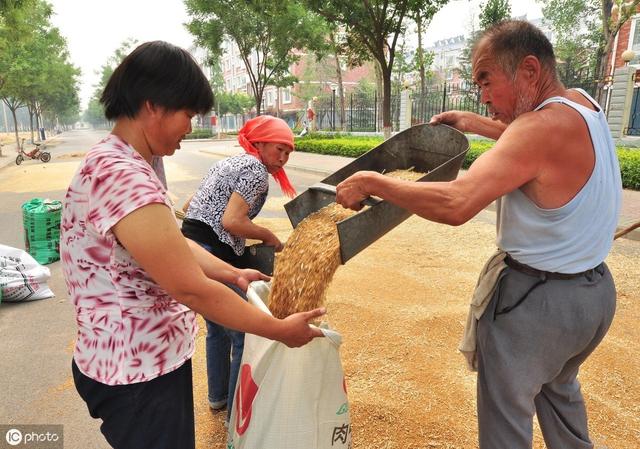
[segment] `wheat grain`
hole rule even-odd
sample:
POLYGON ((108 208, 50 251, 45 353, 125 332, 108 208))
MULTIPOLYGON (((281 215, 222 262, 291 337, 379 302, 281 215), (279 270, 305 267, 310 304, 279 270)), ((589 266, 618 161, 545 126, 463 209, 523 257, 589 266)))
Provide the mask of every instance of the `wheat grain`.
MULTIPOLYGON (((309 215, 298 225, 288 240, 283 250, 276 258, 273 279, 269 297, 269 309, 276 318, 284 318, 294 313, 313 309, 322 306, 325 301, 326 290, 341 262, 340 247, 336 223, 357 213, 332 202, 327 206, 309 215)), ((424 175, 411 170, 396 170, 385 175, 413 181, 424 175)))

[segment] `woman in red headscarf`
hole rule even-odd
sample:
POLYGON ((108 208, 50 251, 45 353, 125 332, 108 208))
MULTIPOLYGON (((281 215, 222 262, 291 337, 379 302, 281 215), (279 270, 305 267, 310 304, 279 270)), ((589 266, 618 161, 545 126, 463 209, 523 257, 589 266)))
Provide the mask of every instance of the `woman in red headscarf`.
MULTIPOLYGON (((246 153, 222 160, 213 165, 184 209, 186 213, 182 228, 183 235, 196 242, 213 254, 234 266, 241 268, 246 239, 259 240, 280 252, 283 245, 273 231, 252 222, 265 204, 268 191, 268 174, 273 176, 285 195, 293 197, 295 192, 283 168, 294 148, 294 136, 286 122, 278 118, 264 115, 249 120, 239 132, 238 141, 246 153)), ((208 398, 210 407, 215 410, 228 409, 227 423, 230 415, 233 396, 244 344, 244 334, 224 328, 216 323, 207 320, 207 336, 206 343, 208 382, 208 398)), ((243 297, 244 293, 234 286, 228 285, 243 297)))

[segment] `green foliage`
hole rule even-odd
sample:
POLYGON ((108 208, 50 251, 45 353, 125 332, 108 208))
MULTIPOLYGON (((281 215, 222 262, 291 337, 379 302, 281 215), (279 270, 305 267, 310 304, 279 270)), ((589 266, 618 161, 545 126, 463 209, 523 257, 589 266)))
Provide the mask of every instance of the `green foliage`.
POLYGON ((4 1, 0 17, 0 97, 10 108, 15 121, 15 109, 27 105, 30 116, 38 121, 44 118, 63 124, 68 124, 77 121, 79 106, 77 90, 79 70, 70 63, 66 42, 50 21, 52 10, 49 4, 41 0, 4 1))
POLYGON ((249 96, 243 93, 219 92, 221 93, 216 94, 217 111, 221 116, 229 113, 236 114, 240 114, 248 112, 252 106, 254 100, 249 96))
POLYGON ((108 124, 104 115, 104 107, 98 102, 106 85, 114 70, 138 42, 132 38, 128 38, 120 44, 114 52, 101 67, 99 72, 100 74, 100 81, 94 87, 94 91, 87 108, 84 113, 84 120, 96 127, 102 128, 106 128, 108 124))
POLYGON ((471 164, 483 153, 493 147, 494 142, 485 140, 471 140, 470 143, 470 147, 462 164, 462 168, 468 169, 471 164))
POLYGON ((604 38, 602 32, 602 0, 540 0, 544 18, 551 26, 555 35, 554 50, 559 61, 559 70, 561 74, 570 73, 579 73, 583 71, 595 69, 599 59, 599 54, 604 44, 604 38))
POLYGON ((426 29, 429 25, 433 17, 440 8, 440 3, 435 3, 422 9, 419 7, 410 9, 409 16, 416 24, 416 31, 418 39, 418 46, 415 53, 413 61, 415 68, 418 72, 420 85, 419 92, 424 93, 426 89, 427 79, 433 77, 433 73, 430 68, 434 60, 434 52, 424 52, 424 41, 423 37, 426 29))
POLYGON ((622 178, 623 187, 635 190, 640 190, 640 149, 619 148, 617 151, 622 178))
POLYGON ((473 47, 484 31, 497 23, 510 18, 511 12, 511 8, 509 0, 489 0, 480 6, 481 10, 479 15, 480 29, 472 29, 466 40, 466 46, 462 51, 459 63, 459 73, 461 78, 470 83, 472 79, 472 69, 471 64, 473 47))
POLYGON ((200 139, 211 138, 213 134, 212 133, 211 129, 194 129, 191 133, 186 135, 184 139, 200 139))
POLYGON ((353 91, 353 93, 357 95, 368 96, 373 96, 376 91, 376 87, 374 83, 370 81, 363 78, 359 80, 353 91))
POLYGON ((310 9, 326 18, 332 27, 344 29, 345 48, 349 49, 349 60, 360 62, 368 60, 375 60, 381 70, 383 85, 383 104, 382 113, 384 130, 388 133, 391 127, 391 77, 396 56, 396 46, 400 35, 405 31, 405 18, 413 12, 432 7, 438 9, 447 1, 441 0, 379 0, 364 2, 346 2, 342 0, 304 0, 310 9))
POLYGON ((481 5, 481 11, 479 15, 480 29, 485 30, 491 27, 491 26, 511 17, 511 6, 509 0, 488 0, 485 4, 481 5))
POLYGON ((208 50, 212 57, 220 58, 225 35, 236 44, 247 71, 252 88, 257 113, 260 113, 264 89, 268 85, 282 87, 291 86, 296 79, 289 74, 289 67, 300 58, 291 50, 305 48, 312 51, 326 47, 324 36, 328 33, 325 22, 320 18, 303 7, 300 2, 292 0, 184 0, 191 20, 187 25, 188 30, 195 36, 197 44, 208 50))
POLYGON ((296 138, 295 143, 297 151, 331 155, 336 155, 348 157, 357 157, 367 152, 384 141, 383 137, 357 137, 341 134, 334 135, 313 133, 306 136, 296 138))
POLYGON ((294 95, 306 102, 314 97, 318 97, 322 95, 324 86, 336 81, 335 60, 327 61, 327 57, 317 60, 313 55, 309 54, 302 57, 303 70, 300 77, 298 86, 294 95))
POLYGON ((86 122, 97 128, 106 128, 107 124, 106 119, 104 113, 104 108, 99 102, 98 98, 94 95, 90 100, 87 109, 84 111, 83 118, 86 122))
POLYGON ((99 101, 105 86, 115 69, 137 43, 135 39, 129 38, 122 42, 119 46, 100 69, 100 81, 94 87, 94 92, 83 115, 83 119, 97 128, 108 128, 108 123, 104 115, 104 109, 99 101))

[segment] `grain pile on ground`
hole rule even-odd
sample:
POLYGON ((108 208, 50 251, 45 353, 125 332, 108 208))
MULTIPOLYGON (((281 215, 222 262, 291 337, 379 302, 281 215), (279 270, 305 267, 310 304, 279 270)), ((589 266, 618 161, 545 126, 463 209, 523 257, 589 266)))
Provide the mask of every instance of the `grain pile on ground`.
MULTIPOLYGON (((341 262, 339 241, 336 224, 355 213, 331 202, 331 204, 310 215, 297 226, 281 254, 277 257, 274 270, 273 282, 269 298, 269 307, 273 315, 278 318, 284 318, 294 313, 313 309, 323 305, 327 288, 334 274, 341 262)), ((412 181, 420 178, 424 174, 410 170, 397 170, 384 174, 387 176, 412 181)))
MULTIPOLYGON (((354 449, 472 449, 477 447, 477 418, 475 412, 476 376, 466 369, 464 359, 457 349, 468 310, 468 302, 483 264, 495 249, 495 212, 482 212, 478 218, 460 227, 451 227, 432 223, 417 217, 410 218, 340 268, 327 291, 330 324, 343 334, 341 354, 349 397, 354 449)), ((613 273, 618 293, 618 305, 614 322, 605 340, 583 367, 580 377, 589 415, 591 437, 597 449, 640 449, 640 357, 637 350, 640 337, 640 272, 637 268, 640 257, 640 242, 620 238, 607 261, 613 273)), ((211 413, 207 404, 205 345, 206 328, 198 337, 194 366, 197 449, 225 449, 226 431, 223 413, 211 413)), ((283 242, 291 231, 288 219, 258 219, 260 224, 272 229, 283 242)), ((536 425, 534 449, 544 449, 545 445, 536 425)))
POLYGON ((335 203, 331 204, 310 215, 297 226, 281 254, 277 257, 274 270, 273 282, 269 298, 269 307, 273 315, 278 318, 284 318, 293 313, 314 309, 324 303, 324 297, 326 289, 341 262, 337 229, 336 223, 347 218, 355 213, 335 203))

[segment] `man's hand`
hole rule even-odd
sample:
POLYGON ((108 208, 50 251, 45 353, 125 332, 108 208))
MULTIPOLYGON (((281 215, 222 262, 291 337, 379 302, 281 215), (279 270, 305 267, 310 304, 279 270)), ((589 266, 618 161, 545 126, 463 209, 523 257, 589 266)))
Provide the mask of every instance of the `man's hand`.
POLYGON ((358 211, 363 207, 362 201, 371 195, 367 188, 368 179, 373 176, 381 176, 379 173, 370 171, 361 171, 352 175, 340 183, 336 187, 336 202, 346 208, 358 211))
POLYGON ((506 124, 493 118, 481 116, 481 115, 467 111, 447 111, 433 116, 428 124, 433 125, 444 124, 450 126, 464 133, 468 132, 473 133, 492 139, 497 140, 503 133, 507 126, 506 124))
POLYGON ((281 320, 282 328, 278 335, 277 340, 292 348, 302 346, 310 342, 313 338, 320 337, 324 335, 319 328, 309 326, 309 322, 325 314, 326 308, 319 308, 309 311, 292 314, 283 320, 281 320))
POLYGON ((238 269, 239 274, 236 279, 235 283, 242 291, 246 292, 250 283, 254 281, 263 280, 268 282, 271 278, 257 270, 251 269, 238 269))
POLYGON ((463 111, 448 111, 432 116, 429 125, 445 124, 450 126, 462 132, 465 132, 469 130, 470 122, 469 112, 463 111))

